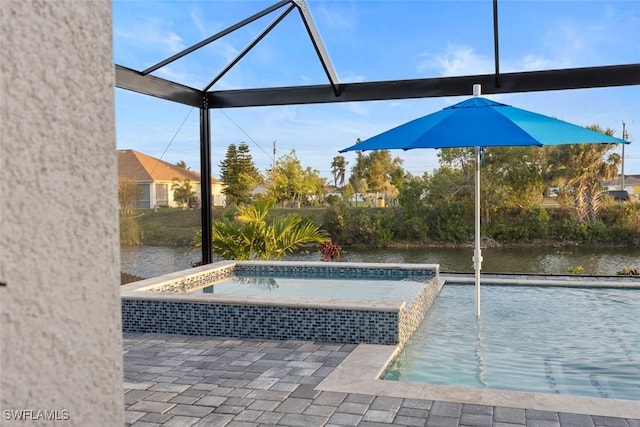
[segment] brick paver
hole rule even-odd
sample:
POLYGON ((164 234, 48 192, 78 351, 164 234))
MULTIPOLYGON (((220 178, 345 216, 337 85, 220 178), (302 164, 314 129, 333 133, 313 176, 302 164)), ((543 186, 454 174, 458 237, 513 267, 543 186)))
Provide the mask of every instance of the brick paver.
POLYGON ((274 341, 151 334, 124 334, 125 406, 125 424, 138 427, 151 426, 227 426, 353 426, 372 427, 391 426, 470 426, 474 427, 599 426, 640 427, 640 420, 456 403, 413 398, 407 399, 362 394, 319 391, 315 387, 345 359, 356 346, 348 345, 294 341, 274 341))

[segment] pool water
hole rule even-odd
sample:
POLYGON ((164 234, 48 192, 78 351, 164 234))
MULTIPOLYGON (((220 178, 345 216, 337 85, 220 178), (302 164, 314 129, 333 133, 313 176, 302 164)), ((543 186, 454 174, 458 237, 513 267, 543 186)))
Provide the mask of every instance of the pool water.
POLYGON ((270 295, 288 297, 302 297, 332 299, 368 300, 385 301, 405 301, 410 304, 419 293, 425 287, 427 283, 403 279, 392 280, 386 279, 354 279, 342 278, 338 279, 303 277, 294 277, 235 276, 206 287, 192 291, 194 293, 204 293, 259 296, 270 295))
POLYGON ((550 393, 607 398, 640 400, 640 291, 627 289, 486 286, 482 288, 482 317, 477 319, 474 312, 474 286, 446 285, 439 295, 420 326, 407 343, 398 358, 385 372, 383 379, 470 387, 550 393))

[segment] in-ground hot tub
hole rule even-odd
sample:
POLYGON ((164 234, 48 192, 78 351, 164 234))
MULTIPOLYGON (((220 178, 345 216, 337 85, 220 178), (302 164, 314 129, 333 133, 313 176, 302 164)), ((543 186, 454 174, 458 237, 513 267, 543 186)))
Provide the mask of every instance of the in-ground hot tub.
POLYGON ((331 342, 403 345, 416 328, 441 289, 438 265, 424 264, 379 264, 357 263, 224 261, 125 285, 121 287, 123 331, 128 332, 144 332, 286 340, 286 339, 331 342))

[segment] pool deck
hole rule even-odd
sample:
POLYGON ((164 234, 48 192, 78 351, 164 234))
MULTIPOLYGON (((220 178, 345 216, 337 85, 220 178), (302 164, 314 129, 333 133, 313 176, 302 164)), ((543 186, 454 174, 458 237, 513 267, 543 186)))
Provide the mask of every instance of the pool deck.
POLYGON ((380 369, 395 350, 394 346, 384 346, 192 336, 124 333, 124 377, 125 421, 130 426, 257 426, 261 425, 310 426, 493 426, 497 427, 520 426, 613 426, 640 427, 640 401, 609 400, 514 392, 499 392, 451 387, 440 387, 376 380, 380 369))

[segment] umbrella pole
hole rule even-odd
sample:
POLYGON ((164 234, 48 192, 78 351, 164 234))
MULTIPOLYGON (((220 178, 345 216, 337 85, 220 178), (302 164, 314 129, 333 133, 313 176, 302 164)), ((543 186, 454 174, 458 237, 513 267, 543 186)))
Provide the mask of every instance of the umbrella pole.
POLYGON ((481 264, 483 259, 481 254, 480 243, 480 149, 477 145, 475 148, 475 228, 475 244, 473 262, 474 262, 475 278, 475 313, 478 318, 480 315, 480 276, 481 264))

